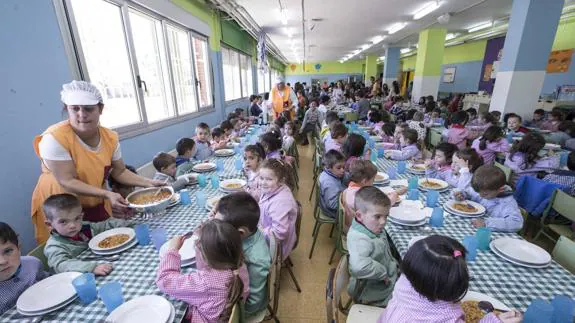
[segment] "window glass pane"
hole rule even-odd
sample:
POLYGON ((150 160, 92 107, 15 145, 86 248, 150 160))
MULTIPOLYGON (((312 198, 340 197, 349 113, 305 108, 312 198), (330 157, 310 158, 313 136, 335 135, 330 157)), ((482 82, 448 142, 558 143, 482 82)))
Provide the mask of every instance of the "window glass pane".
POLYGON ((105 108, 100 120, 102 125, 111 128, 133 124, 141 122, 141 116, 139 111, 126 42, 120 8, 113 4, 100 0, 72 0, 72 8, 86 65, 90 80, 101 92, 104 100, 105 108))
POLYGON ((197 111, 196 100, 194 93, 194 81, 192 73, 191 47, 187 32, 169 25, 167 27, 167 39, 170 50, 170 59, 174 84, 177 105, 179 114, 191 113, 197 111))
POLYGON ((246 55, 240 55, 241 61, 242 83, 242 97, 247 97, 253 94, 252 70, 251 57, 246 55))
POLYGON ((144 93, 144 100, 148 122, 153 122, 169 118, 175 115, 173 107, 172 99, 166 61, 163 36, 161 22, 158 20, 143 14, 134 10, 130 10, 129 16, 138 67, 144 93))
POLYGON ((269 70, 263 75, 264 79, 264 82, 265 92, 269 92, 270 90, 270 72, 269 70))
POLYGON ((257 90, 258 94, 264 93, 265 91, 264 79, 264 75, 262 72, 258 71, 257 75, 258 85, 257 90))
POLYGON ((233 88, 232 90, 233 79, 230 54, 231 51, 223 47, 221 51, 222 55, 222 66, 223 70, 224 86, 225 100, 227 101, 233 99, 233 88))
POLYGON ((238 53, 234 51, 230 51, 231 55, 231 62, 233 77, 233 91, 234 95, 233 98, 236 99, 241 98, 241 91, 240 76, 239 55, 238 53))
POLYGON ((211 76, 210 69, 208 51, 208 45, 207 40, 199 38, 193 37, 193 45, 194 59, 197 84, 197 91, 199 95, 199 101, 201 107, 207 106, 212 104, 212 98, 210 76, 211 76))

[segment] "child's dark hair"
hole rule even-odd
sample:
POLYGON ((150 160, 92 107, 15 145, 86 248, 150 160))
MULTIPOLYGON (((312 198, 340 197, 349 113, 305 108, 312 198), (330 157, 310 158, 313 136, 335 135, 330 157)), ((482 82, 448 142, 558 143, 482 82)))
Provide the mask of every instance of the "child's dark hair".
POLYGON ((575 135, 575 124, 574 122, 569 120, 564 120, 566 121, 561 121, 558 126, 558 131, 560 131, 564 132, 572 137, 575 135))
POLYGON ((534 132, 530 132, 525 134, 520 141, 514 143, 511 148, 509 154, 509 158, 512 162, 516 153, 524 153, 524 160, 520 168, 523 169, 531 168, 539 158, 538 154, 540 150, 544 148, 546 142, 544 138, 539 134, 534 132))
POLYGON ((451 124, 454 124, 465 125, 465 124, 468 120, 468 114, 464 111, 458 111, 451 114, 451 124))
POLYGON ((483 161, 482 157, 478 154, 476 150, 472 148, 465 148, 455 152, 455 155, 459 158, 464 160, 468 162, 469 168, 470 173, 474 173, 482 164, 483 166, 483 161))
POLYGON ((534 114, 542 115, 543 116, 545 115, 545 111, 542 109, 536 109, 534 112, 534 114))
POLYGON ((233 118, 229 120, 229 121, 233 128, 234 127, 240 122, 240 119, 238 118, 233 118))
POLYGON ((283 128, 288 121, 284 116, 279 116, 274 122, 274 124, 278 126, 280 129, 284 129, 283 128))
POLYGON ((505 137, 505 133, 503 129, 501 127, 497 126, 489 126, 484 132, 480 140, 479 149, 484 151, 487 147, 487 143, 496 142, 501 139, 505 137))
POLYGON ((342 152, 346 158, 355 157, 359 157, 363 155, 364 149, 366 142, 365 138, 358 134, 352 133, 348 137, 342 146, 342 152))
POLYGON ((236 228, 245 227, 252 233, 256 232, 258 228, 258 224, 260 215, 260 211, 258 203, 248 192, 238 192, 236 193, 230 194, 221 198, 217 204, 216 212, 222 215, 222 220, 230 224, 236 228))
POLYGON ((345 162, 345 157, 341 152, 332 149, 326 152, 323 157, 323 164, 326 168, 330 169, 334 167, 335 164, 345 162))
POLYGON ((244 150, 246 152, 250 152, 258 156, 260 160, 264 160, 266 156, 266 154, 263 146, 260 143, 256 143, 252 145, 247 145, 244 150))
POLYGON ((569 153, 567 161, 567 168, 572 171, 575 171, 575 151, 574 153, 573 151, 569 153))
POLYGON ((565 116, 564 115, 562 111, 558 110, 554 110, 549 114, 553 117, 557 118, 557 120, 562 121, 563 121, 565 116))
POLYGON ((374 123, 378 123, 382 121, 382 117, 380 112, 378 110, 372 109, 371 112, 370 117, 370 121, 374 123))
POLYGON ((154 157, 152 162, 155 169, 159 172, 163 169, 168 167, 171 165, 176 163, 176 158, 173 156, 169 154, 164 152, 160 152, 154 157))
POLYGON ((280 183, 284 183, 293 191, 295 184, 293 176, 292 177, 293 172, 293 168, 288 164, 284 161, 279 159, 272 158, 264 160, 264 161, 260 167, 260 169, 268 169, 272 170, 277 177, 280 183))
MULTIPOLYGON (((122 184, 121 184, 115 180, 112 176, 109 176, 108 179, 108 186, 111 188, 122 186, 124 185, 122 184)), ((133 166, 129 165, 125 165, 126 171, 130 171, 135 174, 137 174, 137 171, 133 166)))
POLYGON ((68 211, 72 209, 77 207, 81 207, 81 204, 78 198, 74 195, 67 193, 58 194, 52 195, 45 200, 43 204, 43 209, 45 216, 48 221, 54 220, 57 216, 58 212, 63 211, 68 211))
POLYGON ((202 122, 196 125, 196 129, 208 130, 209 132, 210 128, 207 123, 202 122))
POLYGON ((233 307, 241 298, 243 291, 243 283, 237 271, 243 265, 243 254, 241 237, 239 231, 230 224, 217 219, 213 219, 203 224, 199 230, 199 241, 198 246, 208 266, 213 269, 220 270, 229 270, 233 272, 233 278, 230 284, 226 302, 224 309, 217 321, 227 322, 232 312, 233 307))
POLYGON ((7 243, 11 243, 17 246, 19 245, 18 236, 16 232, 6 223, 4 222, 0 222, 0 242, 4 244, 7 243))
POLYGON ((234 112, 230 112, 227 117, 227 121, 229 121, 233 119, 238 117, 238 115, 234 112))
POLYGON ((391 202, 387 195, 375 186, 364 186, 357 191, 355 198, 355 203, 354 208, 358 211, 363 213, 367 212, 367 209, 372 206, 376 206, 388 208, 391 206, 391 202))
POLYGON ((237 107, 239 108, 237 108, 233 111, 235 112, 237 116, 239 116, 245 112, 244 109, 237 107))
POLYGON ((385 110, 381 110, 383 111, 380 111, 381 117, 381 121, 384 121, 382 122, 387 123, 391 121, 391 117, 389 112, 385 110))
POLYGON ((409 144, 413 144, 417 143, 418 138, 418 134, 416 130, 414 129, 408 128, 403 131, 402 134, 404 138, 409 144))
POLYGON ((335 121, 339 121, 339 118, 337 112, 333 111, 328 111, 326 114, 325 121, 326 119, 326 124, 329 125, 333 122, 335 121))
POLYGON ((437 145, 434 150, 432 158, 434 158, 437 151, 441 151, 444 155, 447 163, 451 166, 452 159, 454 154, 458 149, 458 147, 454 144, 442 142, 437 145))
POLYGON ((417 111, 416 109, 410 109, 409 111, 408 109, 406 116, 406 120, 412 120, 414 115, 418 112, 417 111))
POLYGON ((321 104, 325 104, 330 102, 331 99, 330 98, 328 95, 323 95, 325 96, 321 96, 320 100, 321 104))
POLYGON ((251 96, 250 94, 249 101, 252 102, 257 98, 257 95, 253 94, 251 96))
POLYGON ((381 128, 382 132, 386 134, 388 136, 393 136, 395 131, 395 128, 396 126, 394 122, 387 122, 383 124, 381 128))
POLYGON ((510 118, 514 118, 518 119, 521 124, 522 120, 521 116, 518 115, 514 113, 509 113, 504 116, 504 122, 507 123, 510 118))
POLYGON ((369 180, 374 178, 377 174, 377 169, 371 161, 367 160, 355 160, 351 162, 349 169, 350 175, 350 180, 357 183, 361 182, 363 180, 369 180))
POLYGON ((486 191, 493 191, 497 190, 506 185, 506 181, 507 181, 505 173, 499 168, 495 166, 491 165, 483 165, 478 168, 474 173, 471 183, 472 188, 477 192, 486 191))
POLYGON ((429 113, 433 111, 435 108, 436 110, 436 106, 435 102, 427 102, 425 105, 425 113, 429 113))
POLYGON ((281 139, 278 138, 277 134, 270 132, 268 132, 263 134, 260 138, 260 142, 264 148, 266 152, 267 153, 276 151, 281 149, 282 147, 282 143, 281 139))
POLYGON ((467 108, 469 109, 465 110, 468 114, 468 115, 473 116, 475 116, 473 117, 477 116, 477 110, 474 108, 467 108))
POLYGON ((480 117, 484 119, 485 123, 491 124, 494 125, 498 125, 498 123, 493 115, 489 112, 482 112, 480 115, 480 117))
POLYGON ((465 247, 457 241, 449 237, 437 235, 432 235, 416 242, 409 248, 402 261, 400 267, 401 271, 409 281, 415 290, 431 302, 442 301, 453 303, 460 301, 467 292, 470 278, 466 261, 465 259, 466 253, 465 247))
POLYGON ((439 108, 435 108, 430 112, 435 113, 437 113, 439 115, 441 114, 441 110, 439 108))
POLYGON ((444 98, 445 99, 441 99, 440 101, 441 105, 445 106, 449 106, 449 100, 444 98))
POLYGON ((348 129, 345 125, 341 123, 338 123, 334 125, 331 130, 331 135, 332 139, 334 139, 347 136, 348 134, 348 129))
POLYGON ((224 135, 224 131, 219 127, 217 127, 213 129, 211 134, 212 136, 212 138, 220 137, 224 135))
MULTIPOLYGON (((295 123, 293 121, 289 121, 285 123, 285 126, 289 126, 288 127, 292 132, 292 134, 295 134, 295 123)), ((286 135, 288 135, 287 132, 286 135)))
POLYGON ((501 112, 499 111, 491 111, 490 114, 495 118, 493 119, 498 120, 501 116, 501 112))
POLYGON ((193 139, 189 138, 182 138, 177 141, 176 145, 176 149, 177 153, 181 156, 188 152, 188 151, 192 151, 195 145, 195 141, 193 139))
POLYGON ((225 120, 221 122, 220 127, 222 130, 222 131, 226 132, 226 131, 234 129, 230 121, 229 120, 225 120))

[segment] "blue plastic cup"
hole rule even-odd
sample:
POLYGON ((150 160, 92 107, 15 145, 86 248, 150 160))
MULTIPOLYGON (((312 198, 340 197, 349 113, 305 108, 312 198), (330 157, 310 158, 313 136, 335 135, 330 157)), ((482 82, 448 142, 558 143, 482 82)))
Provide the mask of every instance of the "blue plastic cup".
POLYGON ((144 246, 149 244, 150 242, 150 238, 149 225, 144 223, 140 224, 138 224, 134 226, 134 230, 136 235, 136 239, 137 239, 139 245, 144 246))
POLYGON ((99 294, 100 298, 104 303, 108 312, 110 313, 124 302, 121 283, 117 282, 112 282, 104 284, 100 287, 99 294))
POLYGON ((191 204, 191 200, 189 194, 189 190, 187 189, 183 189, 179 191, 180 197, 180 203, 183 205, 187 205, 191 204))
MULTIPOLYGON (((529 306, 524 314, 523 323, 551 323, 552 319, 553 311, 554 311, 553 306, 546 301, 541 299, 534 299, 529 306)), ((567 322, 571 322, 572 320, 567 322)))
POLYGON ((569 152, 564 151, 560 153, 560 162, 559 166, 562 168, 566 166, 567 164, 569 152))
POLYGON ((463 244, 466 250, 466 260, 469 261, 474 261, 476 258, 477 254, 478 242, 477 237, 473 236, 465 236, 463 240, 463 244))
POLYGON ((557 295, 551 302, 553 309, 553 313, 551 323, 571 322, 573 319, 573 315, 575 307, 575 301, 569 297, 564 295, 557 295))
POLYGON ((205 207, 207 202, 207 198, 204 192, 200 191, 199 191, 197 192, 196 193, 196 201, 197 205, 201 208, 203 208, 205 207))
POLYGON ((416 177, 411 177, 408 182, 408 189, 418 189, 419 185, 419 179, 416 177))
POLYGON ((243 169, 243 160, 240 158, 236 158, 235 161, 235 168, 238 172, 239 171, 243 169))
POLYGON ((372 162, 376 162, 378 157, 378 153, 373 149, 372 148, 370 155, 370 159, 372 162))
POLYGON ((419 190, 417 189, 409 189, 407 199, 410 200, 419 200, 419 190))
POLYGON ((73 280, 72 283, 80 300, 84 304, 89 304, 96 300, 98 295, 95 279, 95 275, 92 273, 84 273, 73 280))
POLYGON ((439 200, 439 192, 434 190, 431 190, 427 192, 426 197, 426 203, 427 207, 435 207, 437 204, 439 200))
POLYGON ((214 175, 211 178, 211 184, 213 189, 218 189, 219 187, 220 182, 219 177, 220 176, 214 175))
POLYGON ((240 153, 241 151, 241 149, 239 145, 235 145, 233 151, 234 149, 234 152, 236 155, 240 153))
POLYGON ((432 213, 430 220, 430 225, 433 227, 441 227, 443 226, 444 216, 444 212, 442 208, 440 207, 434 207, 432 213))
POLYGON ((220 159, 219 159, 217 160, 216 161, 216 170, 219 172, 224 170, 224 161, 220 159))
POLYGON ((480 228, 478 228, 476 232, 476 236, 478 241, 478 249, 486 251, 489 250, 489 246, 491 239, 491 229, 484 227, 480 228))
POLYGON ((397 168, 399 174, 404 174, 406 170, 406 162, 404 161, 398 161, 397 168))
POLYGON ((375 147, 375 141, 373 139, 369 138, 368 140, 368 144, 371 149, 374 149, 375 147))
POLYGON ((167 232, 165 228, 157 228, 151 231, 150 232, 150 237, 157 251, 158 250, 159 251, 162 246, 167 240, 167 232))
POLYGON ((512 144, 513 142, 513 134, 509 133, 506 136, 506 141, 507 139, 508 143, 512 144))
POLYGON ((397 178, 397 168, 395 167, 391 167, 387 169, 387 173, 391 181, 392 180, 397 178))
POLYGON ((201 188, 205 188, 207 184, 207 180, 205 175, 204 174, 200 174, 197 179, 198 181, 198 183, 201 188))
POLYGON ((377 150, 378 158, 383 158, 384 156, 385 151, 383 147, 378 147, 377 150))

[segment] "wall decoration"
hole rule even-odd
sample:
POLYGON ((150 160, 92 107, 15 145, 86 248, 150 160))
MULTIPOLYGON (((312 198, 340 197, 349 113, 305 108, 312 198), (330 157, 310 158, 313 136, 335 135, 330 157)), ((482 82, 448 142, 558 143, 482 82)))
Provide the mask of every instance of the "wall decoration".
POLYGON ((457 67, 448 67, 444 69, 443 78, 443 82, 446 83, 453 83, 455 78, 456 68, 457 67))
POLYGON ((290 68, 292 72, 296 70, 297 66, 296 64, 292 64, 291 63, 290 68))
POLYGON ((546 69, 547 73, 563 73, 568 72, 572 59, 574 49, 568 49, 566 50, 562 50, 552 51, 549 57, 547 67, 546 69))
POLYGON ((505 37, 496 37, 498 38, 489 39, 486 44, 485 53, 482 66, 482 71, 480 75, 478 87, 478 91, 484 91, 492 95, 495 81, 494 77, 496 76, 497 68, 493 66, 494 62, 501 61, 503 55, 504 50, 503 48, 505 40, 505 37), (496 72, 494 74, 493 72, 494 68, 496 72))
POLYGON ((493 66, 492 64, 489 64, 485 65, 483 77, 483 82, 487 82, 490 81, 492 72, 492 68, 493 66))
POLYGON ((321 69, 322 65, 318 63, 319 64, 315 64, 314 69, 315 67, 316 71, 319 71, 321 69))

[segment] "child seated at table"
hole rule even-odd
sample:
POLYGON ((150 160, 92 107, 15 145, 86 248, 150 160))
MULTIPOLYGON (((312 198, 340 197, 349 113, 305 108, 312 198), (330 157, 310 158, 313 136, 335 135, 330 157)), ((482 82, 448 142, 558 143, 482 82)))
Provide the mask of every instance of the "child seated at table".
POLYGON ((182 138, 177 141, 176 146, 177 155, 176 160, 176 172, 175 176, 180 176, 191 172, 194 164, 193 161, 193 157, 196 151, 196 145, 194 140, 190 138, 182 138))
POLYGON ((368 117, 367 125, 371 127, 375 130, 379 128, 379 130, 384 123, 382 119, 382 113, 379 111, 375 109, 371 109, 369 114, 368 117))
POLYGON ((541 130, 547 130, 553 132, 557 131, 560 123, 563 121, 564 117, 563 113, 559 110, 553 110, 550 114, 548 120, 543 121, 540 127, 541 130))
POLYGON ((331 139, 330 132, 332 127, 336 124, 341 122, 339 118, 337 113, 333 111, 328 111, 325 117, 325 121, 326 125, 324 127, 322 124, 322 128, 320 132, 320 137, 323 141, 325 145, 328 139, 331 139))
POLYGON ((571 121, 560 121, 557 131, 553 132, 548 136, 547 140, 548 142, 560 145, 561 147, 565 147, 566 141, 572 138, 575 134, 575 122, 571 121))
POLYGON ((543 150, 545 143, 544 139, 540 134, 532 132, 525 135, 521 140, 514 143, 511 148, 505 160, 504 165, 510 168, 513 172, 513 177, 511 181, 512 185, 514 185, 520 176, 536 176, 538 171, 551 168, 551 169, 559 167, 559 155, 554 153, 550 153, 543 150))
POLYGON ((498 126, 498 124, 494 121, 494 117, 488 112, 482 112, 476 120, 474 124, 467 123, 466 127, 469 131, 468 139, 472 139, 473 140, 479 137, 484 133, 486 129, 493 125, 498 126))
POLYGON ((543 177, 543 181, 554 183, 558 184, 564 187, 565 191, 571 196, 575 197, 575 152, 571 151, 568 155, 567 160, 567 170, 561 169, 554 170, 548 174, 543 177))
POLYGON ((205 123, 202 122, 197 125, 195 130, 196 136, 193 138, 195 142, 196 146, 196 151, 193 156, 195 160, 202 161, 208 159, 213 153, 213 149, 211 146, 209 136, 210 138, 210 130, 209 126, 205 123))
POLYGON ((217 127, 216 127, 212 130, 211 135, 212 139, 210 143, 212 149, 216 150, 219 149, 227 148, 229 142, 225 136, 224 133, 221 128, 217 127))
POLYGON ((499 111, 491 111, 490 114, 491 114, 493 118, 495 123, 500 124, 501 122, 501 112, 499 111))
MULTIPOLYGON (((432 235, 414 243, 412 247, 408 249, 400 265, 401 275, 395 284, 391 298, 386 308, 380 316, 377 323, 385 323, 389 322, 398 323, 424 322, 435 323, 465 323, 465 314, 461 306, 461 299, 469 289, 470 275, 465 259, 466 253, 465 247, 456 240, 449 237, 437 235, 432 235)), ((523 316, 515 311, 511 311, 502 314, 488 313, 478 323, 520 323, 523 316)))
POLYGON ((474 173, 483 163, 483 162, 479 154, 472 148, 465 148, 455 152, 453 156, 452 169, 452 176, 446 180, 454 189, 454 191, 463 191, 467 189, 471 186, 471 181, 474 173))
POLYGON ((244 150, 244 172, 246 177, 247 183, 245 188, 246 192, 250 193, 253 197, 259 200, 259 198, 261 195, 261 191, 259 187, 259 171, 261 163, 265 160, 265 153, 264 149, 260 143, 255 144, 246 146, 244 150))
POLYGON ((263 234, 258 228, 258 224, 260 216, 260 211, 258 203, 250 194, 243 192, 239 192, 222 197, 217 204, 215 218, 221 220, 230 224, 237 229, 242 240, 242 245, 244 260, 246 266, 249 274, 249 295, 245 302, 245 310, 248 317, 266 310, 268 302, 267 293, 267 278, 270 268, 272 260, 268 244, 263 234))
POLYGON ((400 136, 400 141, 401 151, 385 151, 386 157, 395 160, 422 159, 421 149, 418 140, 418 134, 416 130, 412 129, 405 129, 400 136))
POLYGON ((506 134, 512 136, 522 136, 529 132, 529 129, 525 128, 526 127, 521 126, 522 122, 522 118, 520 116, 513 113, 511 113, 506 116, 507 118, 507 127, 506 134))
POLYGON ((225 120, 220 123, 220 129, 224 132, 224 136, 225 140, 229 140, 233 138, 234 138, 233 133, 234 128, 230 120, 225 120))
POLYGON ((9 309, 16 305, 17 299, 24 291, 37 282, 49 276, 44 270, 42 263, 36 257, 30 256, 21 256, 18 237, 15 231, 6 223, 0 221, 0 289, 2 292, 0 299, 0 316, 9 309))
POLYGON ((395 145, 395 140, 394 136, 396 129, 396 124, 393 122, 387 122, 381 126, 380 130, 378 133, 381 139, 381 144, 379 144, 385 148, 383 149, 392 149, 395 145))
POLYGON ((472 223, 474 227, 489 227, 492 231, 507 232, 518 232, 523 226, 523 219, 517 203, 513 195, 513 190, 506 183, 506 177, 504 172, 498 167, 489 165, 483 165, 478 168, 473 175, 471 187, 462 192, 456 190, 453 195, 456 200, 470 199, 483 205, 486 209, 487 219, 473 219, 472 223))
POLYGON ((486 129, 482 136, 474 140, 471 147, 481 156, 485 165, 492 165, 494 162, 497 153, 505 153, 509 152, 510 148, 509 143, 505 137, 504 130, 498 126, 493 125, 486 129))
POLYGON ((536 109, 533 114, 532 120, 527 120, 524 122, 524 126, 529 127, 540 128, 543 123, 545 120, 545 111, 542 109, 536 109))
POLYGON ((110 218, 102 222, 83 222, 83 213, 81 204, 77 197, 71 194, 65 193, 50 196, 43 204, 43 208, 46 218, 46 223, 51 229, 50 236, 45 246, 44 253, 47 258, 48 264, 56 273, 68 272, 72 271, 81 272, 92 272, 98 276, 104 276, 109 275, 113 268, 112 264, 106 263, 100 264, 96 261, 85 261, 78 259, 79 255, 89 248, 88 245, 89 240, 100 233, 115 228, 128 226, 129 222, 120 219, 110 218))
POLYGON ((348 129, 345 125, 341 123, 336 123, 333 127, 330 133, 332 140, 327 141, 324 149, 326 152, 330 150, 335 150, 341 152, 342 146, 346 140, 348 136, 348 129))
POLYGON ((264 134, 260 138, 260 142, 266 154, 266 159, 279 159, 287 162, 291 166, 294 162, 294 158, 290 156, 285 155, 285 153, 282 149, 282 142, 280 133, 273 132, 269 132, 264 134))
POLYGON ((347 248, 349 252, 349 266, 350 278, 348 288, 348 293, 356 303, 377 306, 386 306, 389 300, 395 283, 399 275, 398 262, 392 255, 388 239, 384 229, 391 205, 389 198, 378 188, 371 186, 367 186, 358 190, 355 198, 354 207, 355 211, 354 218, 347 234, 347 248))
POLYGON ((447 132, 447 142, 454 144, 460 149, 464 149, 467 145, 467 140, 469 136, 469 131, 465 127, 467 120, 468 116, 465 111, 457 111, 451 115, 451 124, 447 132))
POLYGON ((435 148, 432 155, 431 159, 425 161, 426 168, 425 173, 425 178, 434 178, 439 179, 445 181, 449 181, 453 178, 452 163, 454 154, 458 149, 456 145, 448 143, 439 143, 435 148))
POLYGON ((408 123, 408 127, 417 131, 418 137, 417 135, 418 141, 423 141, 425 138, 427 133, 427 129, 424 122, 424 114, 421 112, 415 112, 413 115, 412 119, 407 122, 408 123))
MULTIPOLYGON (((127 185, 117 182, 112 176, 108 176, 108 185, 111 191, 120 194, 124 199, 136 189, 133 185, 127 185)), ((134 209, 128 208, 124 210, 112 210, 113 214, 113 217, 126 219, 131 217, 135 214, 134 209)), ((137 170, 133 166, 125 165, 126 170, 131 172, 137 175, 137 170)))
POLYGON ((320 175, 319 178, 320 208, 325 215, 333 218, 337 218, 337 213, 339 201, 339 194, 346 188, 343 184, 343 179, 345 172, 345 157, 338 150, 329 150, 324 155, 323 159, 324 169, 320 175))
POLYGON ((441 124, 441 110, 438 108, 434 108, 431 112, 427 113, 424 117, 424 124, 428 127, 432 127, 437 124, 441 124))
POLYGON ((284 127, 284 134, 282 140, 282 149, 286 152, 288 152, 291 148, 294 143, 295 145, 295 140, 294 136, 295 132, 295 126, 294 122, 290 121, 287 121, 284 127))
POLYGON ((245 129, 242 128, 242 123, 240 119, 238 118, 234 118, 229 121, 232 127, 232 129, 231 136, 229 137, 235 138, 243 136, 245 133, 245 129))
POLYGON ((467 113, 467 117, 468 116, 466 125, 471 126, 476 126, 481 125, 481 121, 479 119, 477 115, 477 110, 474 108, 468 108, 468 109, 464 111, 467 113))
POLYGON ((350 171, 350 166, 352 162, 365 156, 365 159, 369 159, 367 151, 369 151, 365 149, 366 142, 365 138, 358 134, 353 133, 349 134, 341 149, 342 154, 346 157, 345 167, 345 171, 348 172, 350 171))
POLYGON ((181 273, 181 257, 178 251, 182 246, 186 238, 182 236, 176 236, 168 241, 168 251, 161 257, 156 278, 156 285, 164 294, 188 303, 188 313, 186 317, 188 322, 228 322, 234 306, 237 302, 247 299, 249 294, 249 275, 242 258, 242 243, 239 231, 230 224, 217 219, 212 219, 202 224, 196 231, 199 237, 196 246, 196 269, 186 273, 181 273))
POLYGON ((177 178, 175 177, 177 169, 176 166, 176 158, 168 153, 160 152, 154 158, 152 162, 156 172, 152 180, 162 181, 167 185, 173 186, 174 191, 178 191, 186 187, 190 183, 191 179, 191 175, 182 175, 177 178))

